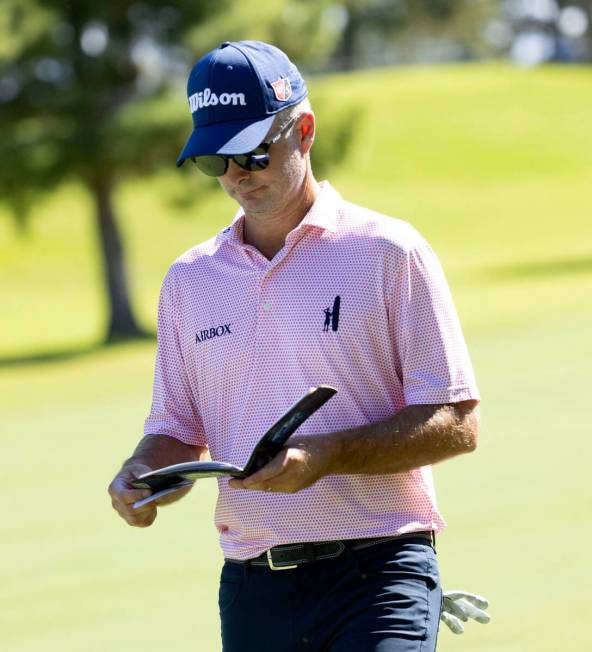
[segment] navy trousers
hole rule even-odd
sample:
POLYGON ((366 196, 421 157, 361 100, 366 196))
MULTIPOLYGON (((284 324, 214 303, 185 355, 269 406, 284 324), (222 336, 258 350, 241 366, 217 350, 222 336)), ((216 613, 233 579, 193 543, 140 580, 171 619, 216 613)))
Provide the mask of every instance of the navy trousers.
POLYGON ((295 569, 274 571, 268 568, 225 561, 221 574, 219 598, 223 652, 434 652, 436 645, 442 596, 435 550, 427 540, 409 538, 385 542, 357 550, 348 549, 338 558, 302 565, 295 569))

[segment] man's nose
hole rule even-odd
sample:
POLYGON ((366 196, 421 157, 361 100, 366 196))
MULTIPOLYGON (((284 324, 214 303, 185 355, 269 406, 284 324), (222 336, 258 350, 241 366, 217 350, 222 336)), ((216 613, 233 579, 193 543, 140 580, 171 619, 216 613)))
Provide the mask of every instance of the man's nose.
POLYGON ((231 181, 238 182, 246 178, 250 175, 250 172, 244 169, 237 165, 233 159, 229 159, 228 168, 225 176, 231 181))

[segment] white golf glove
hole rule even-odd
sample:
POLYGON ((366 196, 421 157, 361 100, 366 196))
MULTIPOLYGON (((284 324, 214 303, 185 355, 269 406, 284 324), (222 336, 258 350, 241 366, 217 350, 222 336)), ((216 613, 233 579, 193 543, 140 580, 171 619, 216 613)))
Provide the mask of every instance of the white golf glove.
POLYGON ((449 591, 443 593, 443 606, 440 618, 454 634, 462 634, 464 630, 463 622, 467 622, 470 618, 482 624, 487 624, 490 620, 489 614, 484 610, 488 608, 488 600, 484 597, 463 591, 449 591))

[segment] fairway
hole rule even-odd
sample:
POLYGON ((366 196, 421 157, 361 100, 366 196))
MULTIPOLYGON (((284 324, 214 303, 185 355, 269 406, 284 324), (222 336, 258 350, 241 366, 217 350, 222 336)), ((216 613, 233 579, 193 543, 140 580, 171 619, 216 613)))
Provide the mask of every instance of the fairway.
MULTIPOLYGON (((314 80, 311 93, 353 104, 367 97, 348 158, 329 173, 333 185, 350 200, 410 221, 426 236, 443 262, 463 323, 483 399, 481 444, 476 453, 435 467, 439 504, 450 526, 437 542, 444 588, 473 590, 490 598, 492 621, 487 627, 471 623, 461 638, 441 629, 438 651, 551 652, 588 649, 590 579, 584 547, 590 535, 590 486, 589 365, 592 358, 592 129, 592 69, 554 68, 524 71, 497 64, 365 72, 314 80)), ((174 645, 189 650, 218 651, 217 578, 221 558, 212 521, 217 483, 204 479, 183 502, 161 511, 155 526, 145 530, 129 528, 112 512, 106 488, 113 474, 137 442, 150 401, 154 348, 152 340, 103 348, 95 346, 104 325, 104 310, 90 205, 79 188, 65 187, 41 204, 32 217, 28 239, 18 237, 9 219, 0 219, 1 291, 3 303, 0 380, 3 421, 3 495, 7 511, 0 539, 0 648, 11 652, 154 651, 174 645), (71 352, 43 362, 31 358, 45 351, 71 352)), ((194 243, 213 234, 233 217, 233 204, 219 193, 197 197, 195 208, 167 203, 175 178, 165 173, 155 181, 130 183, 119 190, 117 200, 128 245, 135 303, 143 324, 153 329, 159 284, 171 260, 194 243)))

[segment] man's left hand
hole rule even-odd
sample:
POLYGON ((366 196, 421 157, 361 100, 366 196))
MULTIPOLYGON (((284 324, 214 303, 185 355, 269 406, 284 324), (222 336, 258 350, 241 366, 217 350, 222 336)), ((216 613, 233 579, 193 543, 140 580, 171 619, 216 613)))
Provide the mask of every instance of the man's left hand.
POLYGON ((330 456, 326 442, 322 438, 312 435, 304 437, 291 438, 289 444, 265 466, 245 479, 230 479, 229 484, 230 488, 270 492, 295 493, 312 485, 328 472, 328 460, 330 456))

